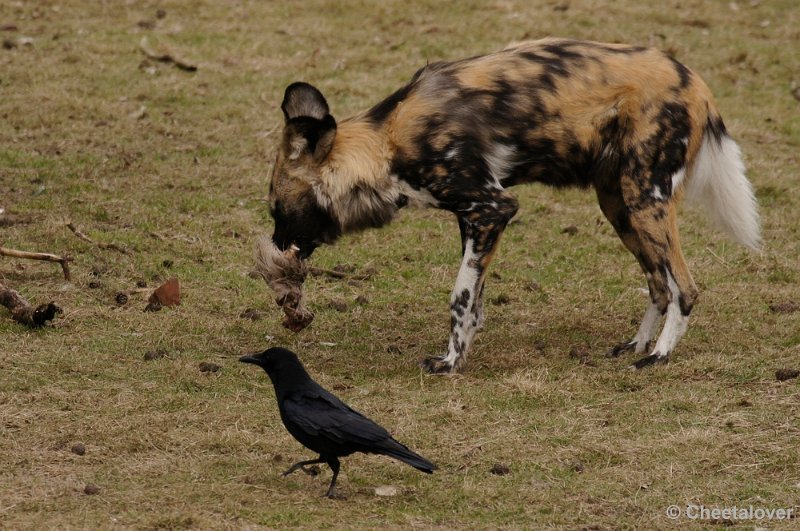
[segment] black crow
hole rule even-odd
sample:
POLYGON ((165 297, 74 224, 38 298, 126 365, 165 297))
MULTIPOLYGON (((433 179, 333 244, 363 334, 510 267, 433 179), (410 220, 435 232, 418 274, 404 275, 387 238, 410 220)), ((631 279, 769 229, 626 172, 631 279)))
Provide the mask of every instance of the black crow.
POLYGON ((426 473, 432 473, 436 466, 397 441, 382 427, 348 406, 313 380, 308 374, 294 352, 279 347, 269 349, 263 352, 242 356, 240 362, 256 364, 265 370, 273 383, 282 421, 292 436, 309 449, 319 454, 319 458, 296 463, 282 474, 285 476, 299 469, 309 473, 304 467, 312 464, 327 463, 334 473, 326 497, 333 497, 333 491, 340 468, 339 458, 358 452, 388 455, 426 473))

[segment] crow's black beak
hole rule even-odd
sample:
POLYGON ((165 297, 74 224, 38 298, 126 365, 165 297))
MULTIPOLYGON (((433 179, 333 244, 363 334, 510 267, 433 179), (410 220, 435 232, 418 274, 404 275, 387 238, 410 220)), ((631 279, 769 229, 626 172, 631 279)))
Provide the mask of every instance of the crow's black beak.
POLYGON ((260 360, 259 359, 255 357, 258 353, 252 353, 243 356, 239 358, 239 361, 245 363, 249 363, 258 365, 260 364, 260 360))

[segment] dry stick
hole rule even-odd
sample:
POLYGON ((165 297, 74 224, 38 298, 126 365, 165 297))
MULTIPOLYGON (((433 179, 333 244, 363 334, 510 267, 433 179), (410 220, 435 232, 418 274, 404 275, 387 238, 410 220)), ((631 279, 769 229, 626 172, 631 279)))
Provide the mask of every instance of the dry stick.
POLYGON ((10 310, 12 318, 16 321, 27 326, 34 328, 43 326, 46 322, 52 320, 57 314, 62 312, 61 308, 52 302, 40 305, 35 308, 15 290, 7 287, 0 283, 0 305, 4 306, 10 310))
POLYGON ((6 256, 18 258, 56 262, 60 264, 62 268, 65 280, 70 281, 70 272, 68 263, 72 260, 69 256, 59 256, 54 254, 22 251, 1 247, 0 248, 0 256, 6 256))
POLYGON ((368 280, 371 278, 371 274, 355 274, 326 269, 315 267, 310 267, 309 272, 314 276, 321 276, 326 275, 335 278, 343 279, 346 278, 356 280, 368 280))
POLYGON ((139 46, 141 51, 149 58, 159 62, 172 63, 179 68, 186 71, 193 72, 197 70, 197 66, 177 57, 173 54, 167 52, 159 53, 150 48, 146 37, 143 37, 139 46))
POLYGON ((101 249, 109 249, 117 251, 124 254, 129 254, 126 249, 113 243, 103 243, 94 241, 76 227, 72 222, 69 222, 65 225, 80 239, 97 246, 101 249))

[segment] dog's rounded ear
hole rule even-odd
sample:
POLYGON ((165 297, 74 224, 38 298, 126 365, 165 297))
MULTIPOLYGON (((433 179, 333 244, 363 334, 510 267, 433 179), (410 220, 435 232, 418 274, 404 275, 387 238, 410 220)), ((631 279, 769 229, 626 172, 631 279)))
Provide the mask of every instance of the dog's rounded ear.
POLYGON ((318 163, 325 159, 332 149, 336 135, 337 127, 336 120, 328 113, 323 119, 319 119, 303 116, 289 120, 284 129, 284 150, 290 161, 299 159, 304 155, 310 155, 314 162, 318 163))
POLYGON ((329 115, 329 107, 324 97, 320 91, 310 84, 303 82, 295 82, 287 87, 281 107, 285 117, 286 122, 292 119, 300 117, 308 117, 321 120, 329 115))

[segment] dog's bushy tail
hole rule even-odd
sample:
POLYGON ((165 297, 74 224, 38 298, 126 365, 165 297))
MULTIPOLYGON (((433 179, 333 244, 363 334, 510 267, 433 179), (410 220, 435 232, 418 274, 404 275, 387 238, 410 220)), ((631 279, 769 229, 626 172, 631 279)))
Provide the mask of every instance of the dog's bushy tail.
POLYGON ((745 175, 745 170, 739 146, 726 132, 724 124, 720 118, 712 116, 708 120, 701 147, 695 160, 691 177, 688 181, 686 195, 689 203, 708 213, 717 226, 737 242, 751 249, 758 251, 761 247, 760 221, 756 199, 751 184, 745 175))

